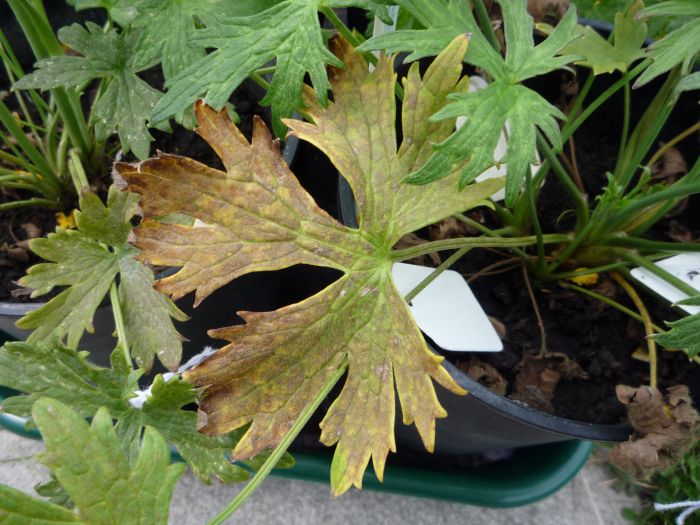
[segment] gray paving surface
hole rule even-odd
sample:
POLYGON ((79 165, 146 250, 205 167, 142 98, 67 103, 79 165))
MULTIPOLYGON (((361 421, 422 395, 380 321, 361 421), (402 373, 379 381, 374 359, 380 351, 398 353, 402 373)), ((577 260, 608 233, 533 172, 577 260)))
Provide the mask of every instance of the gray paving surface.
MULTIPOLYGON (((486 509, 419 498, 383 494, 369 491, 351 492, 339 498, 330 498, 328 487, 320 484, 270 478, 229 522, 250 525, 344 525, 348 524, 421 525, 629 525, 620 515, 621 508, 637 506, 637 500, 612 490, 610 474, 599 464, 593 461, 588 463, 575 479, 558 493, 538 503, 522 508, 502 510, 486 509)), ((220 510, 242 487, 220 485, 204 486, 188 473, 181 480, 176 490, 171 508, 170 523, 176 525, 203 525, 220 510)), ((44 448, 41 443, 19 437, 0 429, 0 482, 33 494, 33 485, 47 478, 47 470, 30 458, 44 448)))

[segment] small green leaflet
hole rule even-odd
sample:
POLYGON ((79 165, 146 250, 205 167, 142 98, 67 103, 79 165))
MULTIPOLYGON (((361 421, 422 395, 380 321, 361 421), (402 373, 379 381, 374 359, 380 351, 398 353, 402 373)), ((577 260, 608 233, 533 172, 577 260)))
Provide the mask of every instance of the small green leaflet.
POLYGON ((507 163, 506 202, 509 206, 519 194, 527 168, 536 161, 535 152, 536 134, 538 127, 557 150, 561 145, 561 136, 556 119, 565 117, 560 111, 535 92, 520 84, 524 80, 561 68, 580 57, 573 55, 556 56, 560 51, 575 39, 576 9, 570 9, 552 33, 536 47, 533 41, 534 22, 526 10, 527 0, 499 0, 503 14, 507 52, 504 60, 487 42, 476 26, 472 15, 464 2, 440 0, 398 0, 401 7, 409 10, 428 30, 398 31, 369 41, 361 46, 361 50, 373 50, 385 46, 392 51, 413 51, 412 58, 434 54, 445 46, 455 33, 473 32, 466 61, 486 70, 494 81, 486 88, 473 93, 455 93, 449 97, 452 102, 433 116, 432 121, 463 116, 467 117, 467 122, 444 141, 435 146, 435 152, 425 165, 403 180, 412 184, 425 184, 442 178, 457 170, 461 171, 458 184, 460 189, 497 162, 507 163), (504 159, 493 159, 498 139, 507 122, 509 131, 508 146, 504 159))
POLYGON ((648 53, 653 62, 640 76, 635 82, 634 87, 639 87, 649 82, 653 79, 681 64, 683 75, 687 75, 700 52, 700 3, 696 0, 670 0, 646 8, 639 13, 638 17, 680 17, 685 23, 648 48, 648 53))
POLYGON ((75 7, 76 11, 86 10, 84 9, 102 8, 106 9, 109 14, 110 18, 123 27, 127 26, 132 19, 137 15, 137 6, 143 0, 67 0, 67 3, 75 7))
POLYGON ((117 275, 120 275, 119 296, 124 316, 126 332, 131 351, 140 367, 146 370, 151 369, 155 354, 168 369, 175 370, 179 364, 181 355, 181 338, 173 326, 171 317, 184 322, 187 318, 169 299, 152 288, 153 275, 151 270, 133 258, 139 252, 126 242, 132 227, 130 221, 136 210, 138 197, 111 186, 106 207, 94 193, 87 192, 82 195, 80 202, 81 211, 76 214, 77 230, 58 229, 46 238, 31 240, 30 249, 48 262, 33 266, 20 281, 21 285, 34 289, 32 297, 44 295, 57 286, 69 287, 45 305, 23 317, 16 326, 34 330, 27 340, 35 342, 66 338, 68 347, 76 349, 85 330, 89 330, 96 310, 108 292, 117 275))
POLYGON ((0 486, 0 525, 20 524, 29 525, 75 523, 90 525, 136 524, 167 525, 170 502, 177 481, 185 471, 183 464, 171 464, 169 448, 163 436, 152 427, 146 427, 137 456, 130 462, 120 447, 109 411, 105 407, 98 409, 90 425, 83 417, 64 404, 50 398, 40 398, 33 407, 32 414, 42 434, 46 449, 37 459, 52 470, 58 481, 76 505, 77 513, 52 503, 36 499, 6 486, 0 486))
POLYGON ((17 89, 49 89, 59 87, 81 87, 95 79, 103 79, 103 90, 93 104, 92 120, 98 140, 103 141, 116 129, 125 153, 131 150, 141 159, 148 157, 152 138, 147 128, 147 118, 162 94, 139 78, 136 73, 154 65, 158 58, 158 49, 143 45, 139 32, 117 32, 114 28, 104 33, 103 28, 89 21, 85 27, 75 24, 58 30, 59 41, 84 56, 56 56, 38 62, 36 71, 22 78, 13 87, 17 89))
POLYGON ((153 122, 161 122, 190 108, 198 98, 204 98, 207 104, 217 110, 222 108, 234 90, 253 72, 276 59, 276 69, 269 90, 261 103, 272 106, 273 122, 276 134, 283 137, 286 129, 280 118, 289 117, 294 109, 302 107, 302 89, 307 72, 321 103, 327 103, 330 86, 325 65, 342 65, 326 46, 319 22, 318 11, 325 8, 355 6, 370 10, 388 20, 388 14, 385 7, 372 0, 285 0, 261 12, 248 16, 229 17, 221 16, 207 18, 207 27, 197 31, 187 40, 190 46, 217 49, 190 65, 168 81, 168 91, 155 108, 151 116, 153 122))
MULTIPOLYGON (((668 323, 671 328, 669 332, 655 336, 655 340, 666 348, 679 349, 685 351, 690 358, 700 355, 700 313, 683 318, 677 321, 668 323)), ((678 303, 685 305, 700 306, 700 295, 678 303)))
POLYGON ((83 418, 92 417, 99 407, 106 407, 118 422, 116 428, 123 448, 134 458, 144 426, 154 427, 174 445, 196 475, 205 483, 210 483, 213 475, 224 482, 244 481, 249 476, 243 469, 230 463, 228 455, 237 442, 240 432, 213 438, 197 432, 197 413, 182 408, 195 401, 196 391, 189 385, 175 376, 166 382, 161 375, 156 377, 150 395, 139 410, 131 402, 141 373, 127 368, 119 351, 112 355, 112 368, 104 368, 93 365, 87 359, 87 352, 79 352, 60 346, 34 345, 21 342, 7 344, 0 349, 0 385, 20 391, 25 394, 7 398, 2 405, 2 411, 22 417, 30 416, 33 403, 43 397, 52 397, 70 406, 83 418))
POLYGON ((647 32, 646 23, 636 17, 643 5, 640 0, 636 0, 625 13, 618 12, 615 16, 615 24, 613 34, 613 44, 601 36, 597 31, 590 27, 577 26, 577 33, 581 36, 565 47, 560 53, 565 54, 580 55, 585 58, 577 63, 592 68, 595 75, 617 71, 627 72, 629 65, 633 62, 645 56, 642 48, 647 32))

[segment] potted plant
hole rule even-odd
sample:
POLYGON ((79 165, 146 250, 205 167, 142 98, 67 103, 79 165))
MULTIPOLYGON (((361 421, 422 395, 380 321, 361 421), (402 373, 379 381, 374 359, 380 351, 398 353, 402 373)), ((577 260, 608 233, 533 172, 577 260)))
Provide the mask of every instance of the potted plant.
MULTIPOLYGON (((42 292, 55 285, 72 285, 31 320, 38 327, 30 343, 4 346, 0 358, 7 364, 2 383, 26 393, 3 403, 3 410, 24 415, 32 412, 40 430, 54 434, 46 413, 64 414, 70 421, 96 414, 92 426, 74 424, 78 440, 101 434, 104 444, 122 440, 124 472, 162 454, 156 432, 162 432, 205 478, 232 467, 221 459, 229 446, 234 458, 260 466, 260 453, 269 455, 251 483, 213 522, 221 523, 263 479, 343 375, 348 372, 341 391, 323 416, 321 442, 336 446, 330 483, 335 494, 360 485, 370 457, 381 480, 388 452, 397 446, 394 434, 397 388, 404 423, 414 423, 426 448, 432 451, 436 442, 436 420, 446 416, 448 398, 481 407, 488 403, 512 410, 490 429, 495 444, 505 431, 497 426, 514 419, 510 400, 494 395, 430 351, 390 275, 393 263, 434 252, 455 251, 418 288, 477 247, 505 250, 523 269, 525 292, 541 318, 534 288, 559 285, 597 299, 643 323, 649 387, 619 389, 618 398, 629 406, 636 439, 616 449, 620 459, 636 466, 633 453, 650 446, 657 458, 672 458, 692 441, 698 418, 682 385, 666 393, 657 389, 657 343, 697 357, 696 315, 677 321, 669 331, 659 328, 623 270, 630 265, 642 266, 690 295, 698 293, 653 263, 659 255, 697 250, 697 244, 661 241, 643 236, 683 199, 699 191, 700 163, 672 183, 655 181, 648 174, 669 147, 650 153, 679 93, 697 86, 693 72, 695 18, 645 51, 644 16, 695 12, 692 5, 672 1, 642 11, 638 3, 618 16, 612 44, 577 26, 573 7, 554 28, 540 27, 548 34, 536 47, 525 1, 501 1, 503 37, 495 33, 484 4, 474 1, 475 15, 464 3, 397 1, 417 26, 361 42, 332 9, 334 4, 320 8, 342 36, 331 39, 326 48, 316 19, 317 6, 286 0, 250 17, 205 21, 191 41, 218 48, 173 77, 170 88, 152 112, 152 122, 184 114, 194 100, 197 130, 222 159, 223 171, 188 158, 162 152, 147 161, 114 164, 116 181, 133 194, 112 189, 107 205, 85 193, 74 238, 61 231, 33 246, 55 262, 31 271, 24 283, 42 292), (97 263, 148 269, 133 259, 129 236, 139 251, 137 260, 178 270, 160 279, 155 288, 175 299, 195 291, 195 305, 219 288, 249 272, 262 272, 304 263, 336 269, 342 276, 314 296, 267 313, 242 312, 245 324, 215 329, 210 334, 231 343, 169 381, 158 375, 140 410, 129 399, 140 373, 132 369, 132 354, 141 369, 153 363, 154 354, 173 370, 180 357, 157 342, 165 334, 176 339, 168 315, 175 313, 166 299, 150 289, 150 279, 126 280, 122 269, 122 301, 114 291, 111 298, 120 342, 111 368, 96 371, 74 349, 94 307, 77 317, 60 308, 82 287, 115 291, 114 273, 99 270, 97 263), (351 187, 357 204, 357 227, 344 226, 320 209, 283 162, 278 145, 260 119, 255 119, 250 142, 231 120, 223 105, 241 78, 276 57, 276 69, 265 100, 273 105, 273 128, 292 134, 324 151, 351 187), (624 103, 622 138, 608 181, 594 196, 577 184, 574 165, 562 146, 596 109, 620 89, 631 98, 631 81, 640 85, 670 71, 646 113, 636 123, 624 103), (578 62, 594 70, 564 113, 523 83, 528 79, 578 62), (472 233, 396 249, 396 245, 407 234, 454 216, 472 228, 472 233), (551 171, 572 204, 561 211, 575 220, 548 228, 538 207, 551 171), (397 85, 391 59, 370 51, 411 51, 409 59, 438 56, 422 74, 415 62, 397 85), (108 393, 78 406, 78 416, 60 403, 85 399, 68 377, 86 376, 108 393), (607 271, 638 310, 584 286, 607 271), (464 60, 490 77, 488 88, 467 94, 464 60), (623 76, 589 103, 595 73, 620 70, 623 76), (60 247, 79 242, 98 250, 70 262, 60 247), (67 369, 55 382, 46 374, 24 377, 21 366, 67 369), (506 177, 472 182, 495 162, 506 164, 506 177), (509 144, 504 159, 492 155, 505 127, 509 144), (142 221, 132 234, 131 220, 138 194, 142 221), (94 281, 78 276, 78 266, 89 261, 94 281), (311 51, 298 57, 301 39, 313 35, 311 51), (650 411, 659 417, 656 427, 634 417, 650 411), (545 160, 535 174, 530 169, 537 147, 545 160), (395 130, 397 99, 401 101, 401 144, 395 130), (200 408, 197 416, 180 409, 196 397, 200 408), (438 397, 432 380, 459 397, 438 397), (488 199, 505 186, 505 204, 488 199), (149 305, 156 305, 158 322, 149 322, 149 305), (297 108, 307 121, 284 118, 297 108), (103 406, 118 420, 115 434, 103 406), (67 336, 67 347, 46 340, 67 336), (301 87, 305 71, 315 87, 301 87), (280 32, 264 40, 274 25, 280 32), (455 130, 457 116, 467 123, 455 130)), ((546 324, 539 318, 540 350, 522 357, 521 369, 536 377, 524 385, 542 393, 563 377, 582 375, 568 356, 546 346, 546 324)), ((553 433, 520 444, 558 440, 570 428, 556 427, 557 417, 537 414, 538 421, 518 414, 520 428, 553 433)), ((71 497, 82 487, 63 474, 59 441, 47 442, 59 481, 71 497)), ((624 439, 629 432, 615 426, 605 439, 624 439)), ((378 15, 387 14, 374 2, 357 2, 378 15)), ((698 129, 690 127, 669 142, 672 146, 698 129)), ((162 461, 158 472, 173 479, 162 461)))

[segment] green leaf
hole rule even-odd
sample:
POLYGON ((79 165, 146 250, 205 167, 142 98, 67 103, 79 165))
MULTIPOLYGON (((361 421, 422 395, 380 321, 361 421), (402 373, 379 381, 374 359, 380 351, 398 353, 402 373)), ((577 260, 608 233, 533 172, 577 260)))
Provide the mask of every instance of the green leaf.
POLYGON ((124 315, 127 338, 131 351, 140 367, 149 371, 155 354, 166 367, 174 371, 180 362, 182 346, 180 337, 172 323, 171 317, 184 322, 187 318, 169 299, 153 289, 153 271, 133 259, 138 251, 126 242, 132 229, 131 222, 137 208, 137 197, 112 185, 109 191, 106 207, 92 192, 84 192, 80 200, 80 210, 76 215, 77 230, 60 229, 46 238, 31 240, 30 247, 37 255, 50 262, 36 265, 30 268, 27 275, 19 281, 21 285, 34 289, 32 297, 44 295, 57 286, 69 287, 44 305, 26 315, 17 322, 17 327, 34 330, 27 340, 35 342, 66 338, 68 347, 77 348, 85 330, 90 330, 95 311, 104 299, 116 277, 120 275, 119 296, 124 315))
POLYGON ((561 147, 561 136, 556 119, 565 118, 562 113, 537 93, 518 83, 560 68, 580 57, 571 54, 557 55, 575 38, 576 12, 573 8, 568 11, 559 24, 543 42, 535 47, 533 39, 534 24, 531 16, 526 12, 526 0, 499 1, 503 14, 507 53, 504 59, 491 47, 476 26, 472 14, 464 2, 446 2, 446 0, 399 0, 400 5, 411 12, 428 29, 383 35, 364 44, 360 49, 371 50, 387 45, 391 51, 413 51, 412 58, 433 54, 444 47, 449 34, 471 32, 472 36, 465 60, 486 70, 494 80, 487 89, 450 96, 452 103, 434 115, 433 119, 467 117, 466 123, 444 141, 435 145, 435 152, 428 162, 403 180, 411 184, 425 184, 445 177, 457 170, 461 171, 458 184, 460 190, 480 174, 496 163, 507 163, 506 203, 511 205, 520 191, 526 171, 535 160, 535 141, 537 127, 544 133, 556 149, 561 147), (499 137, 507 123, 508 129, 508 144, 505 156, 501 159, 493 159, 499 137))
POLYGON ((318 10, 324 7, 346 7, 352 5, 372 10, 386 17, 386 8, 370 0, 284 0, 257 14, 236 17, 218 16, 207 18, 207 27, 197 31, 188 40, 188 45, 203 48, 216 48, 213 52, 196 61, 169 80, 167 92, 155 108, 151 117, 154 122, 163 121, 189 108, 200 96, 209 105, 220 111, 228 100, 231 94, 251 73, 276 58, 276 69, 271 85, 262 103, 272 106, 273 123, 278 136, 283 136, 285 131, 280 118, 289 117, 294 109, 302 107, 302 90, 305 74, 309 75, 320 101, 325 104, 328 99, 327 94, 330 87, 326 72, 326 65, 342 65, 326 47, 318 18, 318 10))
POLYGON ((491 75, 506 74, 501 57, 493 48, 480 30, 467 3, 460 0, 396 0, 402 11, 410 13, 425 29, 415 30, 401 30, 376 36, 362 44, 357 50, 362 51, 381 51, 390 52, 411 51, 406 60, 411 61, 430 56, 436 56, 452 42, 459 35, 470 34, 470 44, 464 60, 474 65, 486 69, 491 75))
POLYGON ((49 396, 70 406, 82 417, 91 417, 101 406, 106 407, 118 422, 116 428, 125 450, 134 455, 145 426, 154 427, 173 444, 198 477, 209 484, 213 475, 224 482, 243 481, 249 476, 242 468, 230 463, 228 454, 238 440, 239 434, 234 433, 218 437, 209 437, 197 432, 197 416, 195 412, 183 408, 195 401, 196 391, 189 385, 175 376, 166 382, 162 376, 157 375, 148 398, 139 409, 132 402, 140 372, 127 369, 119 350, 112 355, 113 368, 102 368, 88 362, 86 353, 58 346, 33 345, 16 341, 0 348, 0 385, 25 393, 4 400, 2 411, 22 417, 30 416, 33 405, 38 399, 49 396))
POLYGON ((679 81, 675 89, 677 93, 685 91, 697 90, 700 89, 700 72, 696 72, 686 76, 679 81))
POLYGON ((434 448, 435 420, 446 415, 436 396, 433 380, 455 393, 464 393, 440 364, 442 358, 431 353, 391 277, 392 247, 407 233, 477 205, 502 187, 503 180, 492 179, 455 193, 456 175, 425 188, 400 183, 402 178, 426 160, 435 141, 443 141, 454 127, 454 119, 430 123, 426 118, 444 105, 447 94, 466 87, 460 79, 467 38, 460 34, 421 76, 416 62, 404 82, 405 93, 401 123, 403 141, 399 148, 396 133, 395 76, 390 58, 383 54, 371 73, 366 60, 341 38, 331 38, 330 45, 344 66, 329 69, 334 101, 324 107, 309 88, 304 93, 309 121, 285 120, 292 134, 315 145, 327 155, 351 185, 359 207, 359 229, 346 228, 320 209, 287 167, 268 129, 256 118, 250 143, 230 120, 226 111, 217 112, 203 103, 196 104, 197 131, 220 156, 226 171, 210 168, 191 159, 163 153, 140 164, 117 163, 114 170, 142 197, 144 220, 134 234, 142 256, 155 264, 178 267, 178 272, 161 279, 155 286, 177 298, 194 291, 196 305, 227 282, 251 272, 274 270, 301 263, 338 269, 343 275, 327 288, 300 302, 269 312, 238 312, 247 324, 212 330, 209 335, 231 342, 185 374, 185 378, 203 389, 200 430, 214 436, 241 428, 246 432, 231 453, 236 460, 248 460, 278 444, 300 414, 347 358, 349 365, 346 383, 322 420, 322 443, 336 446, 331 472, 331 486, 335 495, 361 483, 370 458, 381 480, 388 452, 395 450, 394 425, 397 392, 405 425, 414 423, 428 451, 434 448), (204 223, 196 226, 161 223, 158 218, 171 213, 183 213, 204 223))
POLYGON ((23 77, 13 87, 17 89, 48 89, 58 87, 80 87, 95 79, 103 79, 103 92, 94 100, 92 117, 98 140, 104 141, 116 129, 125 152, 133 150, 138 158, 147 158, 149 153, 149 143, 153 140, 147 128, 148 116, 160 98, 161 93, 139 78, 136 73, 153 65, 157 61, 159 49, 145 45, 139 32, 118 32, 115 28, 104 33, 103 28, 89 21, 85 27, 75 24, 61 29, 58 34, 60 41, 83 56, 56 56, 38 62, 36 71, 23 77))
MULTIPOLYGON (((690 358, 700 355, 700 313, 688 316, 676 321, 667 324, 672 328, 669 332, 655 336, 656 341, 667 348, 684 350, 690 358)), ((684 305, 700 306, 700 296, 699 296, 679 302, 684 305)))
POLYGON ((76 505, 81 521, 87 524, 144 523, 151 525, 167 524, 169 505, 176 482, 186 469, 183 464, 171 464, 169 447, 159 432, 150 426, 145 429, 138 456, 131 465, 119 444, 109 411, 104 407, 99 409, 89 425, 81 415, 56 400, 42 398, 35 403, 32 412, 33 417, 42 434, 47 451, 39 456, 39 461, 50 468, 76 505))
POLYGON ((566 46, 561 52, 565 54, 580 55, 585 58, 576 63, 592 68, 594 74, 612 73, 616 70, 625 73, 633 62, 645 56, 642 49, 646 36, 647 31, 646 24, 636 16, 642 6, 641 0, 636 0, 624 14, 619 12, 615 16, 615 24, 612 44, 591 27, 578 26, 577 30, 580 37, 566 46))
POLYGON ((641 11, 638 16, 643 17, 683 17, 684 24, 653 44, 648 49, 648 54, 653 62, 636 80, 634 87, 639 87, 648 83, 653 79, 679 65, 684 75, 688 74, 700 50, 700 3, 695 0, 670 0, 647 8, 641 11))
POLYGON ((137 6, 144 0, 67 0, 67 3, 75 7, 76 11, 80 11, 86 9, 103 8, 107 10, 111 19, 121 26, 126 27, 137 14, 137 6))
POLYGON ((0 525, 63 525, 79 523, 84 523, 74 512, 50 502, 39 500, 13 488, 0 484, 0 525))

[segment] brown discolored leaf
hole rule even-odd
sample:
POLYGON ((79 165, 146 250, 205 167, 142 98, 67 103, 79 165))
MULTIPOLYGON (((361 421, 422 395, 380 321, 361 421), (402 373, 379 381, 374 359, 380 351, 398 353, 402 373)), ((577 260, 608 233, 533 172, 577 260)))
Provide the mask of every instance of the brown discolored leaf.
POLYGON ((516 376, 513 392, 509 397, 514 400, 519 401, 544 412, 553 413, 552 401, 556 387, 561 379, 578 378, 587 378, 587 375, 579 365, 564 354, 553 352, 546 352, 542 355, 526 355, 518 366, 519 370, 516 376))
POLYGON ((652 474, 673 464, 697 438, 697 433, 700 428, 700 417, 692 405, 688 389, 684 384, 668 388, 664 397, 659 390, 648 386, 636 387, 618 385, 616 391, 618 399, 627 406, 628 418, 635 431, 628 441, 616 445, 611 452, 609 458, 610 462, 631 474, 635 479, 648 480, 652 474))
POLYGON ((470 377, 500 395, 505 395, 507 386, 507 380, 491 365, 476 358, 472 358, 459 364, 459 368, 463 371, 470 377))
POLYGON ((652 166, 652 179, 665 181, 669 184, 673 183, 681 176, 688 172, 687 164, 682 154, 678 149, 671 147, 662 155, 660 160, 652 166))
POLYGON ((454 238, 460 238, 472 233, 475 233, 464 222, 460 221, 453 217, 449 217, 428 227, 429 236, 430 240, 440 240, 454 238))
POLYGON ((456 174, 423 189, 400 182, 431 155, 432 143, 444 140, 452 132, 454 121, 429 122, 428 118, 444 105, 447 95, 466 86, 460 79, 467 38, 461 35, 435 60, 422 79, 415 63, 405 80, 402 126, 404 139, 398 150, 395 132, 394 75, 389 57, 381 57, 373 73, 366 62, 344 39, 332 39, 331 47, 346 67, 330 69, 334 101, 323 108, 309 88, 304 95, 310 122, 284 121, 292 133, 322 149, 352 186, 359 210, 359 229, 344 227, 324 212, 303 189, 280 156, 278 145, 260 120, 255 121, 252 142, 248 143, 225 113, 218 113, 200 103, 196 107, 199 134, 209 142, 225 164, 226 173, 188 159, 164 154, 135 165, 117 164, 115 168, 131 190, 143 195, 144 222, 136 231, 136 244, 143 250, 141 257, 153 264, 180 267, 177 273, 158 282, 157 287, 177 298, 195 290, 195 304, 226 283, 248 272, 279 269, 301 263, 334 268, 345 274, 339 280, 308 299, 270 313, 240 312, 247 324, 210 331, 211 335, 232 342, 185 375, 204 390, 199 421, 202 432, 217 435, 252 423, 232 454, 235 459, 246 459, 276 444, 347 356, 349 367, 344 387, 321 423, 323 443, 337 446, 331 471, 332 492, 339 495, 353 485, 359 487, 370 457, 381 480, 387 453, 394 449, 395 387, 406 425, 414 422, 428 450, 434 447, 435 419, 447 415, 438 402, 432 380, 457 393, 463 392, 428 349, 404 301, 391 282, 391 249, 404 235, 477 204, 503 186, 502 180, 492 180, 455 192, 456 174), (158 222, 155 217, 177 212, 198 219, 193 226, 158 222))

